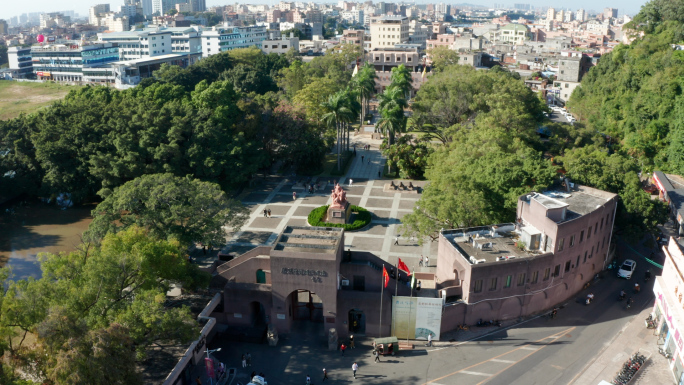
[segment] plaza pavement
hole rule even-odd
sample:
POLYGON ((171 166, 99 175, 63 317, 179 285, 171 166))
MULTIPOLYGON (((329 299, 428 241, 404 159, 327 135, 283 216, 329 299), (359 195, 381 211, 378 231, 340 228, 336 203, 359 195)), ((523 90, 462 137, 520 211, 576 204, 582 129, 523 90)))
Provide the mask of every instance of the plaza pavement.
POLYGON ((384 186, 391 180, 380 177, 386 160, 379 150, 380 140, 374 140, 364 134, 360 134, 352 138, 352 145, 356 145, 357 154, 349 168, 346 175, 338 179, 313 177, 311 183, 319 183, 324 187, 313 194, 308 194, 299 180, 307 180, 305 177, 285 177, 267 178, 262 184, 243 195, 240 200, 250 211, 250 217, 239 233, 232 234, 223 252, 232 252, 239 255, 257 246, 270 246, 275 242, 279 233, 287 226, 306 226, 308 213, 317 207, 331 203, 330 194, 336 180, 343 187, 351 204, 361 206, 372 212, 372 223, 361 231, 345 232, 345 249, 371 252, 394 266, 397 262, 397 258, 401 258, 411 269, 420 272, 433 272, 436 262, 437 242, 427 242, 420 246, 416 239, 407 239, 400 237, 398 245, 394 245, 394 238, 398 234, 401 218, 411 212, 421 194, 405 192, 384 192, 384 186), (430 267, 419 267, 420 255, 430 256, 430 267), (263 209, 270 209, 272 214, 271 218, 264 218, 263 209), (362 149, 365 144, 371 144, 371 149, 366 151, 362 149), (292 192, 297 192, 297 199, 292 198, 292 192))

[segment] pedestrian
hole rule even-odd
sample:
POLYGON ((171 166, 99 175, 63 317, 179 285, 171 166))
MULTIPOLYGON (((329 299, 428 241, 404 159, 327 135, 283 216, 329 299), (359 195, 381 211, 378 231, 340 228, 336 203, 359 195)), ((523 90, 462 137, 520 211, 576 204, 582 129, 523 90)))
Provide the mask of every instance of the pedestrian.
POLYGON ((395 236, 394 243, 394 245, 398 245, 399 237, 397 236, 395 236))
POLYGON ((349 186, 352 186, 353 182, 353 179, 350 178, 349 181, 349 186))
POLYGON ((267 214, 268 214, 268 218, 271 218, 271 209, 268 209, 267 214))
POLYGON ((293 200, 296 200, 297 195, 296 192, 293 192, 293 200))
POLYGON ((325 368, 323 368, 323 379, 322 381, 326 380, 327 378, 328 380, 327 372, 325 368))
POLYGON ((343 344, 341 344, 340 349, 343 356, 345 351, 346 350, 346 346, 343 344))
POLYGON ((199 375, 196 379, 196 384, 198 385, 202 385, 202 383, 200 378, 199 375))
POLYGON ((243 353, 242 358, 242 367, 245 368, 246 368, 247 364, 246 357, 243 353))
MULTIPOLYGON (((355 347, 354 340, 354 336, 352 335, 350 335, 350 345, 349 343, 350 348, 354 349, 355 347)), ((356 324, 356 321, 353 322, 356 324)))
POLYGON ((358 365, 355 361, 352 366, 353 374, 354 379, 356 379, 356 373, 358 369, 358 365))
POLYGON ((252 366, 251 361, 252 358, 250 353, 248 352, 246 355, 247 366, 252 366))
POLYGON ((421 255, 419 262, 419 266, 422 267, 423 267, 424 263, 424 257, 421 255))
POLYGON ((427 346, 432 347, 432 333, 429 333, 428 336, 428 342, 427 346))
POLYGON ((381 178, 381 171, 378 171, 378 178, 381 178))
POLYGON ((363 155, 361 157, 362 163, 363 165, 364 160, 364 156, 363 155))
POLYGON ((429 267, 429 256, 426 256, 425 259, 425 267, 429 267))
POLYGON ((377 349, 374 349, 373 353, 375 357, 375 362, 380 362, 380 358, 379 357, 380 355, 377 349))
POLYGON ((311 378, 307 373, 306 380, 306 385, 310 385, 311 383, 311 378))
POLYGON ((421 287, 421 281, 418 281, 417 283, 416 290, 419 291, 420 291, 421 287))
POLYGON ((264 217, 267 217, 267 210, 266 207, 263 211, 264 217))

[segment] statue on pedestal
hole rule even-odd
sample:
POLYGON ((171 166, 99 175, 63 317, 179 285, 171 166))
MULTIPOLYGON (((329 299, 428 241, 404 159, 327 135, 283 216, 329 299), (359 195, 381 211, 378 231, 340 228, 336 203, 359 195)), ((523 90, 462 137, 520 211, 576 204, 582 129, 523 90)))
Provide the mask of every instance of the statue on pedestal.
POLYGON ((346 208, 346 193, 339 184, 336 184, 332 192, 331 196, 332 200, 332 204, 329 206, 332 208, 346 208))

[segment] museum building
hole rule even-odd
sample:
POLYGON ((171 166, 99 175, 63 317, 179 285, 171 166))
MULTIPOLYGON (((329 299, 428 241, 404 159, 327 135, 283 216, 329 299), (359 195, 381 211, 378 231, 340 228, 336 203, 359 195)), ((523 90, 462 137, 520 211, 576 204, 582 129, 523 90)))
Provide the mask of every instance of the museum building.
MULTIPOLYGON (((610 262, 611 237, 618 195, 587 187, 573 185, 566 181, 569 187, 563 190, 527 194, 518 198, 516 223, 440 231, 438 255, 429 257, 437 262, 436 273, 415 273, 428 289, 412 294, 441 300, 441 332, 453 330, 460 324, 474 324, 479 320, 504 320, 542 312, 573 296, 610 262)), ((272 324, 279 334, 310 327, 324 334, 332 327, 341 338, 353 333, 372 336, 391 336, 393 322, 414 325, 409 321, 393 320, 392 296, 411 296, 406 273, 392 271, 392 265, 368 251, 344 250, 344 230, 339 228, 286 226, 271 246, 260 246, 216 267, 210 286, 222 290, 223 306, 211 316, 229 327, 247 328, 272 324), (392 275, 387 288, 383 287, 383 264, 392 275), (398 282, 394 280, 395 273, 400 273, 398 282)), ((408 317, 420 317, 409 309, 408 317)))

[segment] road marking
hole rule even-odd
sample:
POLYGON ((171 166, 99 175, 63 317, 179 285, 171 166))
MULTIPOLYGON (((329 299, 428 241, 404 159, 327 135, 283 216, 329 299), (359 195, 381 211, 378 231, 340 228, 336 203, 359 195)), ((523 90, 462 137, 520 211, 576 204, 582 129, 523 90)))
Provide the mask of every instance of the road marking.
POLYGON ((526 346, 523 346, 519 348, 525 350, 529 350, 534 351, 539 350, 539 348, 537 347, 526 346))
POLYGON ((492 359, 489 361, 493 362, 506 363, 514 363, 516 362, 512 360, 496 359, 492 359))
MULTIPOLYGON (((512 362, 502 370, 490 376, 486 379, 477 385, 481 384, 496 376, 519 362, 559 339, 563 337, 568 333, 575 329, 577 327, 573 327, 540 339, 533 343, 541 343, 541 346, 518 360, 512 362), (543 342, 545 339, 554 338, 548 342, 543 342)), ((456 374, 465 372, 473 368, 488 362, 492 362, 494 360, 519 350, 522 350, 528 346, 526 345, 511 350, 491 358, 469 366, 451 373, 422 384, 423 385, 429 385, 433 384, 433 381, 438 381, 456 374)))
POLYGON ((479 372, 469 371, 463 371, 460 373, 466 374, 482 376, 490 377, 491 375, 492 374, 479 372))

